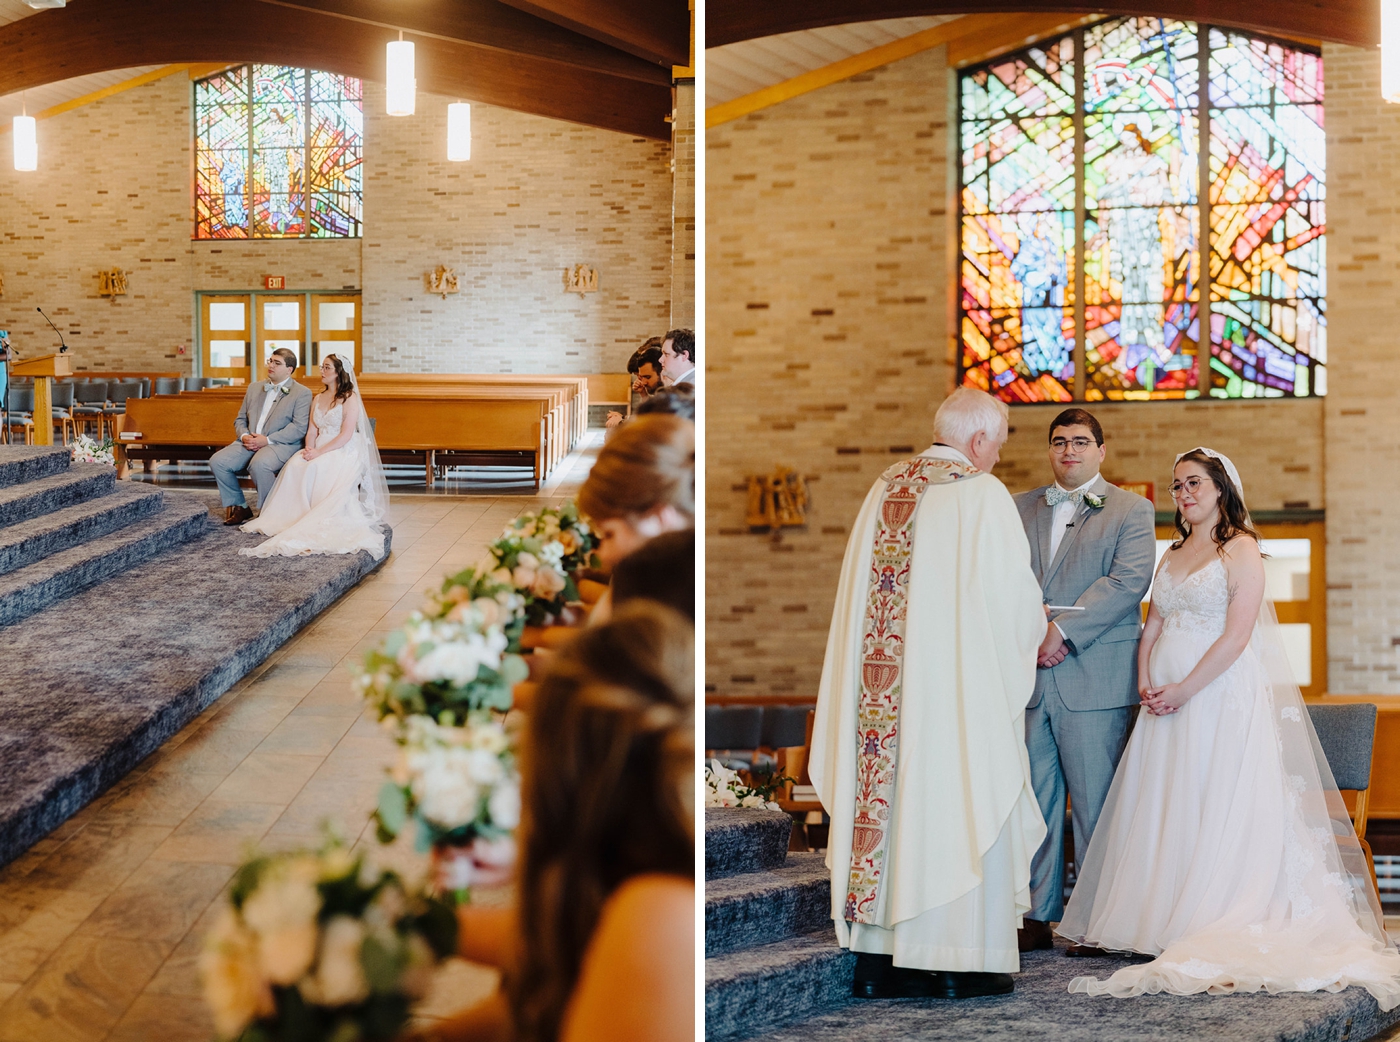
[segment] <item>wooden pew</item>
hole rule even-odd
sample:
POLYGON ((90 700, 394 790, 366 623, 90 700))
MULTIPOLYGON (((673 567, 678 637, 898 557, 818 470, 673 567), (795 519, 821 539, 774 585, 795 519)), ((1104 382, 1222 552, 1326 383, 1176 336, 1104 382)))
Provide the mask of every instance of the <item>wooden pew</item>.
POLYGON ((565 391, 567 403, 567 421, 569 432, 566 453, 586 434, 590 377, 576 374, 425 374, 361 373, 358 378, 367 395, 373 393, 373 389, 392 391, 424 388, 449 389, 464 387, 489 387, 556 388, 565 391))
MULTIPOLYGON (((544 479, 547 449, 544 439, 547 402, 541 398, 388 394, 366 399, 366 411, 376 423, 376 439, 384 455, 405 454, 423 458, 427 483, 431 484, 436 454, 504 465, 516 464, 533 466, 536 490, 544 479)), ((123 430, 139 434, 138 438, 120 441, 117 446, 118 465, 122 473, 133 460, 176 459, 205 460, 233 439, 233 424, 243 396, 203 391, 129 401, 123 430)))

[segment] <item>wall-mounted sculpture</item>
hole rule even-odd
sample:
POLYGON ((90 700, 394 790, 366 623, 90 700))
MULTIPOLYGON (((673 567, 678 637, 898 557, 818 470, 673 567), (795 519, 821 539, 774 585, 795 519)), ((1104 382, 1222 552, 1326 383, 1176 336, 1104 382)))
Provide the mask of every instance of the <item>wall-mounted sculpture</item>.
POLYGON ((596 292, 598 288, 598 272, 596 268, 590 265, 580 264, 571 269, 565 267, 564 272, 564 287, 566 293, 577 293, 581 299, 588 293, 596 292))
POLYGON ((432 271, 425 274, 425 282, 428 292, 438 294, 445 300, 446 295, 459 293, 459 279, 454 269, 440 264, 432 271))
POLYGON ((127 272, 120 269, 111 269, 98 272, 99 282, 99 295, 114 298, 119 295, 125 295, 128 289, 127 272))
POLYGON ((807 522, 806 514, 809 503, 808 489, 802 475, 787 466, 777 466, 771 474, 751 476, 748 480, 746 522, 753 529, 772 529, 804 526, 807 522))

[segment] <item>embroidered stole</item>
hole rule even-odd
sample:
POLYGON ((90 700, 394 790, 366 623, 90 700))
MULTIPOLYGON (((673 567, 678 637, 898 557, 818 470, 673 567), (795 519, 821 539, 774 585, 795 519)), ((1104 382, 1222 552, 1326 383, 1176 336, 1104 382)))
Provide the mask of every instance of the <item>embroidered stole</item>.
POLYGON ((896 464, 881 475, 886 484, 877 515, 870 575, 864 613, 857 731, 856 802, 849 881, 844 916, 848 922, 875 923, 878 888, 884 870, 896 776, 900 701, 902 696, 905 627, 907 618, 909 567, 912 554, 915 511, 922 495, 931 486, 951 483, 980 473, 971 465, 944 459, 918 457, 896 464))

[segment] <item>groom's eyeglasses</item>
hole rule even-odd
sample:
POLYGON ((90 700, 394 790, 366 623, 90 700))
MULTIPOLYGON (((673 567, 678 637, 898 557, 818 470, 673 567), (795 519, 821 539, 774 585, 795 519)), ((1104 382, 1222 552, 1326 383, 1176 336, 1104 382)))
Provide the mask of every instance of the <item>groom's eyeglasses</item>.
POLYGON ((1062 454, 1072 447, 1077 452, 1087 451, 1094 443, 1093 439, 1085 437, 1078 437, 1070 439, 1059 437, 1051 440, 1050 445, 1054 452, 1062 454))
POLYGON ((1184 481, 1178 482, 1173 482, 1169 487, 1169 491, 1172 498, 1179 498, 1184 492, 1188 492, 1193 495, 1196 494, 1203 484, 1203 479, 1199 477, 1190 477, 1184 481))

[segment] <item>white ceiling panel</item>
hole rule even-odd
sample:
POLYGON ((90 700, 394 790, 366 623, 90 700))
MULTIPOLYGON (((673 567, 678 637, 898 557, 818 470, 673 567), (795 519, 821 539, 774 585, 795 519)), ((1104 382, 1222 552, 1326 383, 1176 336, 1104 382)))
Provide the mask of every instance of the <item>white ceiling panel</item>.
MULTIPOLYGON (((0 125, 8 129, 13 117, 20 114, 23 107, 31 115, 37 115, 47 109, 121 83, 156 69, 161 66, 145 66, 81 76, 30 89, 24 92, 0 96, 0 125)), ((16 0, 0 0, 0 3, 16 2, 16 0)))
POLYGON ((858 22, 775 35, 708 49, 705 54, 706 106, 711 106, 743 96, 893 41, 909 36, 961 16, 948 15, 858 22))

